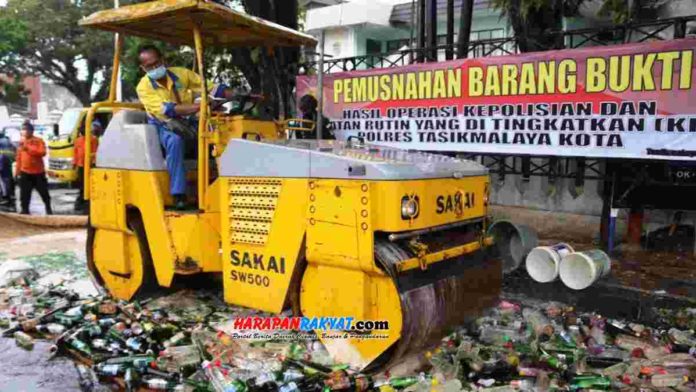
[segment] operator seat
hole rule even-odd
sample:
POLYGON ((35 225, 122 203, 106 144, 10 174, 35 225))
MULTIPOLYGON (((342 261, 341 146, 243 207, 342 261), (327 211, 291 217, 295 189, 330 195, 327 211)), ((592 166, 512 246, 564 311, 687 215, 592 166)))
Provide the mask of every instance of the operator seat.
POLYGON ((96 166, 102 168, 153 171, 162 171, 167 170, 157 131, 153 125, 148 125, 146 112, 137 110, 121 110, 114 114, 101 138, 96 161, 96 166))
MULTIPOLYGON (((145 111, 131 110, 123 110, 116 113, 107 127, 101 139, 96 162, 97 167, 129 170, 150 171, 167 171, 164 149, 161 145, 156 127, 147 123, 147 115, 145 111)), ((184 166, 187 173, 196 172, 197 168, 197 159, 184 159, 184 166)), ((197 186, 188 186, 187 191, 190 199, 195 199, 197 186)))

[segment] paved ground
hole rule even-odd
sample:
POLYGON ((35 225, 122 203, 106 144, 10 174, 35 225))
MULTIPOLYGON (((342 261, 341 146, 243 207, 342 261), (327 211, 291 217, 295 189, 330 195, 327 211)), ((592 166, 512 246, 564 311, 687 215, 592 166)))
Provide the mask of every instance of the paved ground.
MULTIPOLYGON (((16 346, 14 339, 0 338, 0 362, 2 366, 0 373, 0 391, 65 392, 79 392, 78 374, 72 360, 62 357, 49 359, 49 342, 37 340, 33 350, 28 352, 16 346)), ((72 254, 81 261, 84 257, 86 233, 84 229, 57 229, 29 225, 0 216, 0 264, 4 259, 29 258, 49 254, 72 254)), ((61 189, 50 192, 55 201, 54 208, 60 206, 60 211, 68 211, 66 205, 72 206, 74 191, 61 189)), ((30 211, 35 214, 44 214, 43 205, 36 193, 30 211)), ((90 285, 88 280, 84 279, 76 284, 90 285)))
MULTIPOLYGON (((51 184, 51 188, 49 191, 51 198, 51 204, 55 214, 71 215, 76 213, 73 208, 75 199, 77 198, 78 193, 78 189, 71 189, 61 184, 51 184)), ((37 191, 33 191, 30 206, 30 213, 34 215, 41 215, 45 214, 45 207, 37 191)), ((16 204, 17 212, 20 212, 19 196, 19 189, 16 189, 16 204)))
MULTIPOLYGON (((0 238, 0 251, 6 258, 14 258, 55 253, 74 252, 79 256, 83 256, 85 248, 86 234, 86 229, 72 229, 68 231, 64 229, 55 229, 50 231, 42 230, 42 234, 37 234, 33 232, 28 232, 29 234, 18 237, 10 238, 0 238)), ((0 225, 11 220, 4 218, 0 218, 0 225)))

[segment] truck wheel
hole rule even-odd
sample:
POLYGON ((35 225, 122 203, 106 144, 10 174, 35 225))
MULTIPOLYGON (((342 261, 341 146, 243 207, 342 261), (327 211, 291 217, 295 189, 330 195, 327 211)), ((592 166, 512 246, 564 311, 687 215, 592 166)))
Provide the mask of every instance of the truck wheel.
POLYGON ((139 300, 147 298, 156 292, 158 288, 154 267, 142 218, 137 210, 129 210, 127 213, 127 224, 130 229, 135 235, 138 244, 140 263, 139 268, 143 273, 125 276, 119 275, 118 282, 114 279, 105 278, 97 265, 99 263, 94 258, 94 246, 97 230, 88 223, 87 243, 86 246, 87 266, 93 281, 101 291, 105 291, 121 299, 132 300, 139 300), (138 287, 132 295, 126 295, 129 298, 122 298, 124 295, 117 295, 115 285, 124 286, 131 286, 136 285, 138 287), (130 281, 131 279, 140 281, 141 282, 130 281))

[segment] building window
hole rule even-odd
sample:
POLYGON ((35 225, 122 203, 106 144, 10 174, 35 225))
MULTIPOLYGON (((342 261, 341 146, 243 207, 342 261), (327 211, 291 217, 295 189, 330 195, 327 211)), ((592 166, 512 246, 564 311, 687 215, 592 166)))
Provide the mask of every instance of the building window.
POLYGON ((381 53, 382 50, 380 41, 370 39, 366 39, 366 53, 369 54, 377 54, 381 53))
POLYGON ((398 52, 401 48, 405 47, 409 47, 410 43, 410 39, 405 39, 393 40, 387 41, 387 45, 386 49, 388 53, 398 52))
POLYGON ((505 36, 504 29, 500 28, 501 29, 492 29, 473 31, 471 32, 470 41, 486 40, 502 38, 505 36))

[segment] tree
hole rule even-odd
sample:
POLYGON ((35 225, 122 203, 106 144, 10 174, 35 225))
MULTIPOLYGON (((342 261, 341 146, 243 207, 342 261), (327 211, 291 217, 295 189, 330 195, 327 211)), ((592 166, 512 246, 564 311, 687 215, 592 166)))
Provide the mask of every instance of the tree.
POLYGON ((32 91, 27 90, 19 78, 9 78, 0 76, 0 103, 16 104, 27 97, 32 91))
MULTIPOLYGON (((292 94, 295 83, 295 66, 299 59, 299 48, 277 48, 271 53, 263 48, 241 48, 230 51, 229 64, 238 68, 244 75, 251 86, 266 94, 269 98, 264 109, 266 117, 276 118, 280 115, 286 115, 292 111, 291 103, 293 99, 292 94)), ((298 29, 298 19, 299 13, 297 0, 242 0, 245 11, 250 14, 279 24, 294 29, 298 29)), ((220 66, 224 67, 226 59, 223 55, 220 66)))
MULTIPOLYGON (((563 48, 562 23, 564 17, 576 16, 580 6, 587 0, 492 0, 493 6, 508 17, 512 26, 521 52, 537 51, 563 48)), ((598 12, 599 15, 610 16, 615 23, 624 23, 637 20, 652 13, 646 11, 658 7, 665 0, 604 0, 598 12)))
POLYGON ((538 51, 563 47, 562 35, 557 33, 562 30, 563 17, 574 14, 583 0, 493 0, 492 5, 508 17, 512 26, 521 52, 538 51))
POLYGON ((645 19, 654 19, 656 9, 670 1, 668 0, 605 0, 598 12, 599 15, 610 16, 614 23, 621 24, 633 21, 639 21, 645 19))
MULTIPOLYGON (((78 25, 80 19, 96 11, 113 7, 113 0, 9 0, 6 8, 0 8, 0 69, 13 75, 28 74, 40 75, 68 89, 85 105, 107 97, 114 47, 112 34, 91 29, 88 31, 78 25)), ((260 48, 247 48, 232 50, 215 50, 208 48, 206 55, 209 70, 232 69, 231 74, 243 73, 252 88, 265 93, 269 98, 267 114, 274 117, 289 110, 295 75, 287 66, 296 62, 299 56, 299 50, 285 48, 277 50, 272 54, 260 48)), ((293 28, 297 28, 298 11, 297 0, 233 0, 220 2, 238 8, 242 8, 251 14, 293 28)), ((149 41, 129 36, 125 41, 122 73, 124 98, 135 98, 134 88, 142 74, 137 65, 137 47, 149 41)), ((169 64, 191 67, 194 55, 189 50, 159 43, 155 43, 166 53, 169 64)), ((121 0, 122 6, 147 0, 121 0)))
POLYGON ((8 0, 6 8, 0 8, 0 68, 15 75, 24 75, 29 74, 40 75, 57 84, 65 87, 70 91, 85 105, 106 96, 108 87, 108 75, 113 52, 113 38, 111 34, 94 31, 87 31, 78 25, 79 19, 96 11, 114 6, 112 0, 84 0, 80 1, 62 0, 8 0), (6 41, 3 37, 11 37, 6 41), (81 70, 85 71, 83 76, 81 70))

